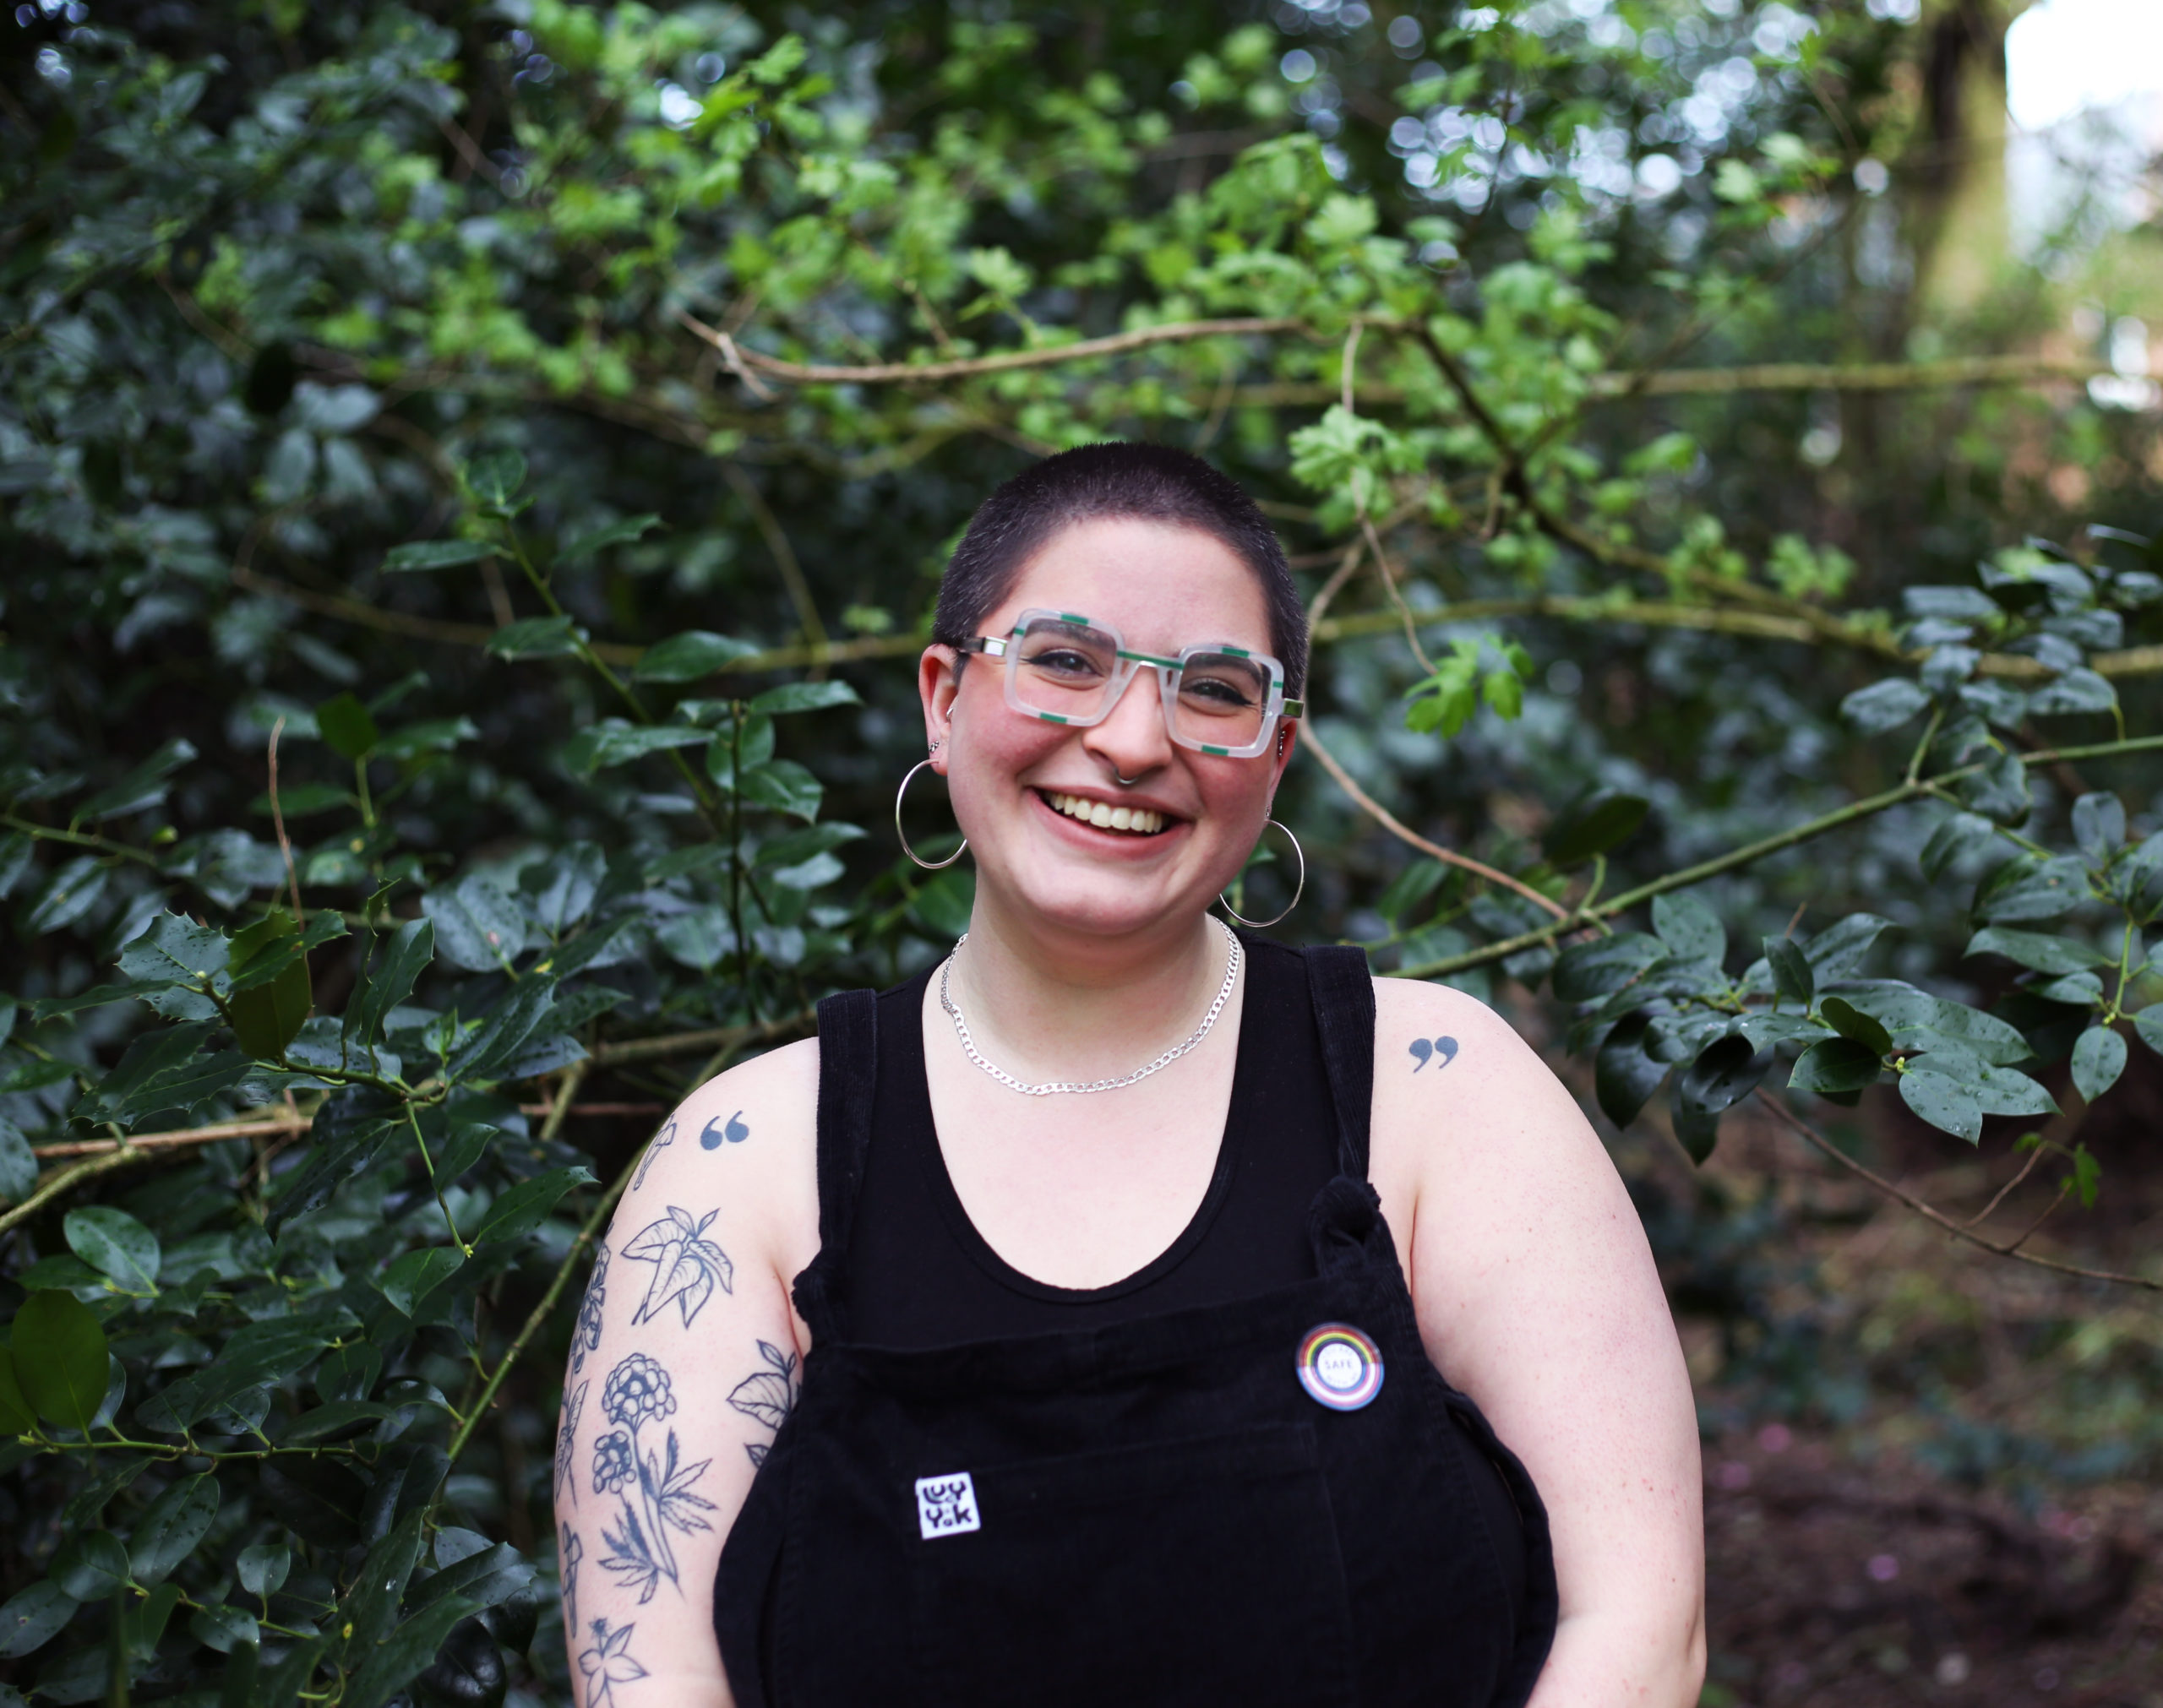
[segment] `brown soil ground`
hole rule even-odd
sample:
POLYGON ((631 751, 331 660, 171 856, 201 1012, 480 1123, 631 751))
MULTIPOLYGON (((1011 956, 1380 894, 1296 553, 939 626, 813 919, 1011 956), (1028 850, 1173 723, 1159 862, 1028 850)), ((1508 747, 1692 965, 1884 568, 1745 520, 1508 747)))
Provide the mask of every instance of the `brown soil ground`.
POLYGON ((1915 1704, 1972 1704, 1982 1708, 2163 1708, 2163 1492, 2134 1484, 2092 1486, 2029 1517, 2008 1501, 1950 1488, 1913 1464, 1885 1458, 1868 1468, 1845 1462, 1834 1442, 1772 1425, 1706 1444, 1708 1618, 1712 1669, 1705 1708, 1904 1708, 1915 1704))

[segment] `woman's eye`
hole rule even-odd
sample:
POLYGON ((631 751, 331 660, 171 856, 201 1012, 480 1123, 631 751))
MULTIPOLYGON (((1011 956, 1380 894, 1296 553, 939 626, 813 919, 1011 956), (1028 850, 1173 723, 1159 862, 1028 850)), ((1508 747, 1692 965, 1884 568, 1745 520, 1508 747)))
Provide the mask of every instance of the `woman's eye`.
POLYGON ((1249 707, 1255 702, 1235 684, 1220 679, 1203 678, 1184 683, 1182 693, 1208 703, 1212 706, 1229 709, 1249 707))
POLYGON ((1028 661, 1032 667, 1061 674, 1090 674, 1096 671, 1094 661, 1083 654, 1074 651, 1053 650, 1035 655, 1028 661))

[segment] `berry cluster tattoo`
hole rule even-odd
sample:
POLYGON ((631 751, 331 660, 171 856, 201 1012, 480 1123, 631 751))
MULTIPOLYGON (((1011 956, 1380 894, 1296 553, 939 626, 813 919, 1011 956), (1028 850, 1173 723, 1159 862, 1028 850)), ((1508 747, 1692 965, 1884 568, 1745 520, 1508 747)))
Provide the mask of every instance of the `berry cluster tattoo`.
POLYGON ((602 1400, 602 1416, 615 1428, 598 1437, 594 1444, 591 1476, 594 1493, 618 1495, 621 1504, 616 1526, 603 1529, 603 1569, 639 1592, 640 1604, 649 1602, 662 1578, 682 1588, 668 1532, 706 1531, 711 1526, 700 1514, 714 1510, 712 1504, 690 1491, 711 1460, 682 1465, 677 1432, 663 1426, 678 1408, 669 1373, 658 1362, 643 1352, 633 1352, 617 1363, 607 1379, 602 1400), (665 1433, 665 1449, 657 1452, 646 1442, 651 1433, 665 1433))

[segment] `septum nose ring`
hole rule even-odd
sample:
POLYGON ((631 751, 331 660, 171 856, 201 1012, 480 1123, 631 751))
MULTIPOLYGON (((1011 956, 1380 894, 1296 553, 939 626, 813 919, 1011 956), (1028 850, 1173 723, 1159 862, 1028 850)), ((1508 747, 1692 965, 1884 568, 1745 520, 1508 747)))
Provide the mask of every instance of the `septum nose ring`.
POLYGON ((1131 779, 1120 775, 1115 765, 1112 768, 1115 781, 1120 786, 1130 787, 1136 786, 1142 779, 1139 776, 1131 779))

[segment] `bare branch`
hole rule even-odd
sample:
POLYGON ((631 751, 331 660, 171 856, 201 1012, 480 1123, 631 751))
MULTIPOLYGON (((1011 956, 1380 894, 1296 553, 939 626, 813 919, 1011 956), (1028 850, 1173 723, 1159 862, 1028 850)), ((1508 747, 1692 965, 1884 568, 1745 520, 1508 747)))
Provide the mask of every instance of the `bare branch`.
POLYGON ((1882 1193, 1961 1241, 1990 1254, 2061 1274, 2154 1292, 2163 1292, 2163 1281, 2129 1273, 2099 1270, 2040 1256, 2019 1249, 2028 1234, 2010 1243, 2000 1243, 1973 1232, 1971 1225, 1957 1221, 1846 1154, 1785 1107, 1784 1104, 1761 1086, 1755 1094, 1780 1120, 1818 1151, 1882 1193))

